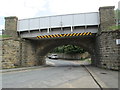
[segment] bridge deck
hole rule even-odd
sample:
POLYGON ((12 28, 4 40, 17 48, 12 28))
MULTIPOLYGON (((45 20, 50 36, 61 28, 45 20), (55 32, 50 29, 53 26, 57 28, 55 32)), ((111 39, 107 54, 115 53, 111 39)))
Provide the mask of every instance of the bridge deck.
POLYGON ((36 37, 40 35, 46 35, 59 34, 76 33, 81 33, 86 32, 97 33, 99 24, 100 23, 99 20, 99 16, 98 12, 95 12, 91 13, 86 13, 74 14, 62 15, 50 16, 34 18, 27 19, 23 19, 18 21, 18 26, 17 31, 19 32, 20 36, 24 38, 25 36, 25 38, 30 37, 36 37))

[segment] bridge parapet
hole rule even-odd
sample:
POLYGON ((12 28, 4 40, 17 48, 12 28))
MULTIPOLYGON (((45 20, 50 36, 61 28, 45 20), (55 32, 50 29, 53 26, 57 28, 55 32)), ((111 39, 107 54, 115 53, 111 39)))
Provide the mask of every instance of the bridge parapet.
POLYGON ((53 16, 43 17, 34 18, 19 20, 18 23, 18 30, 16 31, 24 31, 31 30, 42 29, 55 28, 64 27, 79 26, 88 26, 95 25, 99 25, 99 16, 97 12, 92 12, 94 13, 84 13, 76 14, 60 15, 53 16))
MULTIPOLYGON (((23 37, 29 37, 29 35, 35 37, 40 32, 41 36, 42 35, 47 35, 45 34, 49 35, 47 34, 48 32, 50 36, 52 34, 66 34, 72 32, 73 32, 73 30, 77 27, 84 27, 81 29, 77 30, 77 33, 84 32, 90 32, 95 33, 97 32, 97 28, 94 28, 87 30, 87 27, 93 27, 91 26, 95 27, 93 26, 97 27, 96 26, 98 27, 100 23, 99 20, 99 16, 98 12, 93 12, 91 13, 86 13, 74 14, 60 15, 52 16, 40 17, 36 18, 24 19, 18 21, 18 26, 17 31, 20 32, 27 32, 39 31, 39 32, 37 32, 37 34, 34 34, 32 33, 32 35, 28 34, 24 33, 23 37), (50 29, 58 29, 53 32, 51 31, 54 31, 50 29), (41 31, 45 31, 44 33, 41 31), (62 29, 65 28, 64 30, 62 29), (68 30, 69 27, 69 32, 68 30), (83 31, 80 31, 81 30, 83 31)), ((76 33, 75 31, 74 33, 76 33)))

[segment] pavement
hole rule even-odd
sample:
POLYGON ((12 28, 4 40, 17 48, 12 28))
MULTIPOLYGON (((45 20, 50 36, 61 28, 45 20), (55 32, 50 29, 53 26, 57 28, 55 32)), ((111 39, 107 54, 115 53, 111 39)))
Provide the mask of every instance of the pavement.
POLYGON ((16 68, 8 69, 4 69, 0 70, 0 74, 1 73, 14 72, 17 71, 22 71, 34 69, 39 69, 44 67, 44 64, 43 66, 39 66, 27 67, 16 68))
POLYGON ((88 70, 91 72, 94 77, 100 84, 103 88, 118 88, 118 71, 114 71, 105 69, 97 68, 98 67, 87 66, 88 70))
POLYGON ((47 64, 48 65, 44 66, 27 67, 21 68, 9 69, 1 70, 0 72, 1 72, 3 76, 2 79, 3 83, 3 87, 11 88, 15 87, 20 88, 98 88, 100 87, 96 84, 95 80, 99 83, 102 88, 118 88, 118 71, 113 71, 99 68, 90 66, 86 64, 90 64, 87 62, 81 61, 74 61, 56 60, 47 60, 47 64), (90 75, 86 70, 85 68, 80 65, 86 65, 85 67, 87 68, 94 78, 94 80, 90 75))

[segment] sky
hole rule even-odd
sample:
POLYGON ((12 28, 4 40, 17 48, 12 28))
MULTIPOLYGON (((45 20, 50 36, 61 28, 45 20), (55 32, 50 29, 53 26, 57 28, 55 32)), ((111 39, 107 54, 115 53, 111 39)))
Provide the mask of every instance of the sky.
POLYGON ((117 9, 119 0, 0 0, 0 30, 3 29, 4 29, 4 17, 13 16, 17 16, 19 20, 20 19, 29 18, 45 16, 57 15, 64 14, 80 13, 89 12, 98 12, 99 7, 106 6, 113 6, 117 7, 114 9, 117 9))

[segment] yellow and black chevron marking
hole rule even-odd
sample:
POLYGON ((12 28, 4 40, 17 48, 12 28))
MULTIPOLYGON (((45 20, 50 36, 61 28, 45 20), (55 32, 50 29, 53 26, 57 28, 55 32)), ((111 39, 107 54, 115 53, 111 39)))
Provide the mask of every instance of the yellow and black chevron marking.
POLYGON ((66 37, 79 36, 92 35, 92 33, 90 32, 86 32, 82 33, 75 33, 63 34, 59 34, 49 35, 37 36, 37 38, 51 38, 62 37, 66 37))

